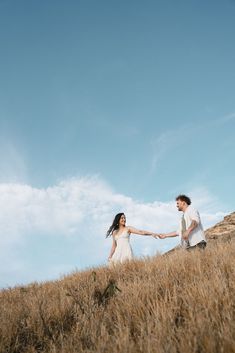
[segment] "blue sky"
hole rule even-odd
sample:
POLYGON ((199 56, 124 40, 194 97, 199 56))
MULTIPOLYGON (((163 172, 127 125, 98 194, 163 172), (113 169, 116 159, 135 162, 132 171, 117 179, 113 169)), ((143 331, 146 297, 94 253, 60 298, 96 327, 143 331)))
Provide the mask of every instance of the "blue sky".
MULTIPOLYGON (((103 240, 103 234, 116 211, 124 210, 134 226, 167 230, 175 225, 178 216, 174 207, 174 196, 182 192, 189 193, 204 215, 203 222, 208 226, 218 220, 226 213, 234 210, 232 187, 234 182, 235 122, 235 24, 235 1, 120 1, 24 1, 0 0, 0 140, 1 234, 1 286, 53 278, 70 271, 104 263, 111 243, 103 240)), ((138 239, 132 240, 136 255, 146 255, 165 250, 176 243, 138 239)))

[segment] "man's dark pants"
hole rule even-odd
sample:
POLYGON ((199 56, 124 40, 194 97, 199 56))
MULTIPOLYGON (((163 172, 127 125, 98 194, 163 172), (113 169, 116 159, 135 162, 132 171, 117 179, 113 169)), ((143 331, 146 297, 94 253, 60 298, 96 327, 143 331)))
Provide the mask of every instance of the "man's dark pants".
POLYGON ((194 246, 191 246, 186 249, 189 251, 197 249, 204 250, 206 247, 207 243, 204 241, 202 241, 200 242, 194 246))

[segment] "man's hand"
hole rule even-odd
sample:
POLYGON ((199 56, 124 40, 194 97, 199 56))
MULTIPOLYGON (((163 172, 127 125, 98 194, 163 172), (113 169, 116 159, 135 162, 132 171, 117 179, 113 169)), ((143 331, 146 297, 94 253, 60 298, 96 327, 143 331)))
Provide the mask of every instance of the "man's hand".
POLYGON ((187 241, 189 237, 190 231, 188 230, 186 230, 182 235, 183 240, 187 241))

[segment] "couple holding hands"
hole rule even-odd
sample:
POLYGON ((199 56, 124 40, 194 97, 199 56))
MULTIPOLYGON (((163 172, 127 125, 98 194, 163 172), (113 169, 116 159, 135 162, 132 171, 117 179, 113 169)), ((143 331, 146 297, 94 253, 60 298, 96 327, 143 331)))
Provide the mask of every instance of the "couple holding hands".
POLYGON ((199 212, 191 206, 191 201, 189 197, 185 195, 180 195, 176 197, 176 206, 179 211, 184 212, 180 222, 178 230, 170 233, 160 234, 143 230, 139 230, 131 226, 126 226, 126 218, 124 213, 118 213, 115 217, 112 224, 107 232, 106 237, 112 236, 113 240, 111 251, 108 259, 111 264, 120 263, 133 259, 133 253, 130 244, 130 234, 136 234, 146 236, 152 236, 155 238, 165 239, 164 238, 180 236, 181 238, 181 246, 187 250, 191 250, 196 248, 203 249, 206 247, 206 240, 200 218, 199 212))

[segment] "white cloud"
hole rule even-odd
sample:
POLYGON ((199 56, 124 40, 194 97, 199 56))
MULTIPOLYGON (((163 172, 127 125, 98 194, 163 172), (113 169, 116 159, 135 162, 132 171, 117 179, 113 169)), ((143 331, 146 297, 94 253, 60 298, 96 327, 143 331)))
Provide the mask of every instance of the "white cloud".
MULTIPOLYGON (((0 184, 0 262, 1 274, 4 279, 13 275, 11 283, 47 278, 45 274, 37 275, 37 267, 35 273, 29 271, 28 267, 33 267, 33 257, 26 263, 21 249, 22 243, 29 253, 35 251, 29 247, 33 239, 39 242, 41 238, 50 245, 52 239, 59 242, 63 239, 77 249, 77 262, 72 266, 84 267, 105 262, 112 242, 105 239, 105 233, 112 221, 115 214, 121 211, 125 212, 127 216, 127 223, 135 227, 160 232, 170 231, 176 229, 179 216, 175 208, 175 200, 163 203, 156 201, 152 203, 144 203, 134 200, 130 197, 116 193, 104 182, 96 177, 87 177, 89 178, 71 179, 65 180, 54 186, 43 189, 35 188, 29 185, 19 184, 0 184)), ((203 189, 199 189, 195 194, 195 204, 199 206, 203 220, 207 227, 222 219, 224 213, 220 212, 215 200, 203 189)), ((133 251, 138 255, 151 255, 159 251, 164 251, 175 245, 177 240, 157 240, 148 237, 132 236, 133 251)), ((63 259, 56 258, 57 263, 53 264, 49 263, 51 259, 43 257, 44 268, 48 262, 47 274, 56 275, 58 268, 58 276, 73 265, 65 261, 66 253, 63 259)), ((0 285, 5 285, 6 279, 0 285)))

